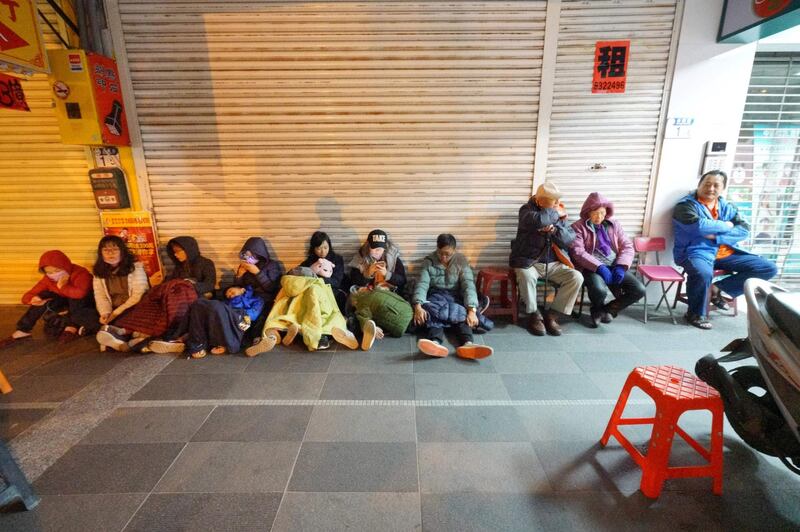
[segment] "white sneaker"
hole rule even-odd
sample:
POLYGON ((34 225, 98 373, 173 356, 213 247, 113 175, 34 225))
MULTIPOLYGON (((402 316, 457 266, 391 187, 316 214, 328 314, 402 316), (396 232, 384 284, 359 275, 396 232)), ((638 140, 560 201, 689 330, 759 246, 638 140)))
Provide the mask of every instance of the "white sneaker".
POLYGON ((110 331, 99 331, 96 336, 96 340, 100 345, 122 352, 126 352, 130 350, 130 347, 126 341, 110 331))
POLYGON ((369 320, 365 322, 362 332, 363 336, 362 335, 361 349, 365 351, 370 350, 374 343, 376 335, 376 325, 373 320, 369 320))
POLYGON ((429 356, 438 357, 440 358, 448 356, 449 352, 448 348, 437 342, 427 339, 420 339, 417 344, 418 349, 423 353, 429 356))
POLYGON ((185 349, 185 344, 182 342, 158 340, 152 340, 148 347, 152 352, 160 354, 182 353, 185 349))
POLYGON ((357 349, 359 346, 358 341, 354 334, 351 331, 337 327, 333 327, 331 332, 333 337, 339 343, 351 349, 357 349))
POLYGON ((252 345, 245 350, 245 354, 249 357, 253 357, 261 353, 270 351, 274 348, 278 341, 277 337, 271 335, 262 338, 252 345))

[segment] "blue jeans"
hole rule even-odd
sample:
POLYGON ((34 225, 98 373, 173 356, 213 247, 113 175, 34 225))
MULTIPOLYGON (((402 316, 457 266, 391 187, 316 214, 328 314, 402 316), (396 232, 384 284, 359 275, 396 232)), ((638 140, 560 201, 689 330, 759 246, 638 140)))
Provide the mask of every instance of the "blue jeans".
POLYGON ((712 283, 713 271, 718 268, 734 273, 716 283, 717 287, 732 297, 737 297, 743 293, 743 287, 746 280, 753 277, 768 280, 777 275, 777 268, 773 263, 757 255, 737 253, 719 260, 711 261, 701 258, 690 258, 682 264, 687 274, 686 290, 687 289, 689 311, 696 315, 706 316, 708 292, 712 283))

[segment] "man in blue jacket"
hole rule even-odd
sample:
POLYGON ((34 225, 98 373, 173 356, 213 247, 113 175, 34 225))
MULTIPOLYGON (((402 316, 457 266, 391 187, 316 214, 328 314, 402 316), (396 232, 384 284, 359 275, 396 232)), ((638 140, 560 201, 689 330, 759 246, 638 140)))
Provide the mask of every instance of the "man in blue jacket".
POLYGON ((741 217, 736 206, 728 202, 721 196, 727 185, 727 175, 717 169, 704 174, 700 179, 697 190, 681 199, 676 206, 673 213, 674 243, 673 254, 675 262, 686 270, 687 278, 687 293, 690 306, 685 317, 688 324, 706 330, 713 328, 707 317, 706 301, 711 290, 710 302, 724 311, 728 308, 722 293, 734 298, 742 294, 745 280, 754 277, 767 280, 776 275, 777 269, 773 263, 738 247, 739 243, 749 237, 749 226, 741 217), (712 285, 713 272, 717 268, 733 274, 712 285))

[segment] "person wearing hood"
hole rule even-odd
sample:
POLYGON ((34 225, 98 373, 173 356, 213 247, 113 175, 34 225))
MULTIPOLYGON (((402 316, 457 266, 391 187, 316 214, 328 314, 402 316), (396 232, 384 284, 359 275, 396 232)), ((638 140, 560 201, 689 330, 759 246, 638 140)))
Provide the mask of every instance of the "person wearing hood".
POLYGON ((30 306, 16 324, 16 330, 7 338, 0 341, 0 348, 32 337, 33 328, 40 318, 45 317, 46 324, 45 330, 49 335, 57 336, 60 342, 64 343, 84 335, 94 334, 99 327, 98 315, 95 309, 92 291, 92 276, 86 268, 72 263, 65 253, 58 250, 50 250, 42 254, 39 260, 39 271, 44 275, 33 287, 22 296, 22 304, 30 306), (60 314, 67 310, 66 316, 60 314))
MULTIPOLYGON (((445 357, 450 353, 444 342, 444 330, 442 326, 429 324, 430 317, 424 306, 433 290, 447 292, 453 296, 456 304, 466 307, 466 320, 453 326, 456 330, 455 342, 457 355, 462 358, 479 359, 490 356, 493 352, 492 347, 474 344, 472 330, 479 325, 478 311, 479 303, 472 269, 464 256, 456 251, 457 242, 452 234, 440 234, 437 239, 437 250, 424 259, 412 299, 414 313, 413 320, 416 325, 424 328, 423 338, 419 339, 417 345, 419 350, 428 356, 445 357)), ((484 301, 482 308, 488 307, 488 301, 484 301)))
POLYGON ((598 322, 609 323, 623 309, 636 302, 644 296, 645 288, 641 281, 629 271, 634 257, 634 249, 631 241, 626 235, 620 223, 613 217, 614 211, 613 203, 597 192, 593 192, 586 199, 581 209, 580 219, 571 225, 576 236, 570 247, 570 255, 577 269, 582 273, 591 303, 590 314, 590 327, 597 328, 598 322), (605 305, 608 286, 615 298, 605 305))
POLYGON ((349 263, 350 271, 350 279, 354 287, 373 287, 377 285, 401 293, 406 282, 406 274, 404 265, 399 255, 399 250, 389 238, 385 230, 375 229, 368 234, 366 241, 349 263))
POLYGON ((535 336, 543 336, 546 332, 555 336, 561 335, 561 330, 553 310, 570 316, 583 282, 583 277, 574 267, 568 257, 568 250, 576 235, 567 220, 567 215, 563 205, 559 201, 561 193, 554 183, 546 182, 539 186, 535 194, 519 210, 517 235, 512 241, 509 264, 515 271, 521 296, 525 303, 529 318, 528 329, 535 336), (537 303, 537 280, 546 276, 546 282, 558 285, 558 291, 548 311, 540 314, 537 303))
POLYGON ((254 296, 261 298, 264 302, 263 309, 258 319, 254 321, 246 333, 242 344, 248 345, 259 338, 268 314, 281 287, 281 278, 283 274, 283 269, 280 262, 271 259, 266 243, 261 237, 251 237, 246 240, 239 253, 240 262, 235 273, 234 285, 240 287, 252 286, 254 296))
POLYGON ((675 263, 683 267, 687 276, 688 312, 684 317, 688 324, 704 330, 712 329, 712 325, 707 316, 707 301, 724 311, 729 308, 722 293, 734 298, 742 294, 745 280, 753 277, 767 280, 777 275, 777 267, 771 262, 746 251, 738 245, 750 236, 749 226, 739 213, 735 205, 726 201, 722 195, 727 187, 727 175, 721 170, 713 170, 701 176, 697 189, 680 200, 673 211, 674 246, 673 255, 675 263), (718 269, 733 273, 716 283, 712 283, 714 272, 718 269))
POLYGON ((172 239, 167 243, 166 250, 167 254, 174 264, 172 271, 164 280, 183 279, 192 283, 199 297, 210 299, 213 295, 216 283, 216 269, 213 261, 201 255, 197 241, 192 236, 179 236, 172 239))
POLYGON ((300 265, 300 267, 308 267, 327 284, 331 287, 340 309, 343 309, 347 296, 345 284, 345 270, 343 257, 334 252, 331 240, 327 233, 317 230, 310 239, 307 257, 300 265))

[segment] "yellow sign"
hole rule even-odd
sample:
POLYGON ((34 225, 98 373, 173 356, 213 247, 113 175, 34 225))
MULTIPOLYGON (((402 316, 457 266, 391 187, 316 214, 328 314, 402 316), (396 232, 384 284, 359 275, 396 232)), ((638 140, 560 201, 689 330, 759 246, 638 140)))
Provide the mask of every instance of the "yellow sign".
POLYGON ((33 71, 38 72, 49 72, 48 62, 40 27, 38 23, 36 6, 34 0, 0 0, 0 63, 5 63, 6 69, 24 73, 33 71))

